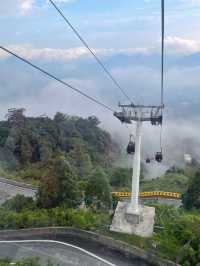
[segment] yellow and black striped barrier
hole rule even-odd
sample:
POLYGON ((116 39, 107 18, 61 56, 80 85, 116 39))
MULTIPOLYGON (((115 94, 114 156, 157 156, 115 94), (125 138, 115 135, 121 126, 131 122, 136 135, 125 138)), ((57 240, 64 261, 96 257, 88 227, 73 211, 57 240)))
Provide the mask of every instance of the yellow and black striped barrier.
MULTIPOLYGON (((162 198, 177 199, 181 199, 181 194, 177 192, 170 192, 156 191, 153 191, 149 192, 141 192, 139 193, 139 197, 144 198, 162 198)), ((131 197, 131 192, 112 192, 112 196, 120 198, 126 198, 131 197)))

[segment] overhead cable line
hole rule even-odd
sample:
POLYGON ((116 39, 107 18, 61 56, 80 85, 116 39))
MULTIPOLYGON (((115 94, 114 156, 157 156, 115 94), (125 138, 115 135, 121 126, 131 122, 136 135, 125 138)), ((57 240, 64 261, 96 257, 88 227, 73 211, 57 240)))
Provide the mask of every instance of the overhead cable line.
POLYGON ((128 101, 132 102, 132 100, 131 99, 120 85, 116 79, 113 76, 107 68, 95 53, 89 46, 87 42, 85 40, 80 34, 76 28, 75 30, 75 28, 71 23, 66 17, 63 13, 54 2, 53 0, 49 0, 50 2, 57 11, 62 17, 64 20, 72 30, 79 39, 93 56, 97 62, 102 68, 104 71, 113 82, 123 94, 127 99, 128 101))
POLYGON ((0 46, 0 50, 1 49, 7 53, 12 55, 16 58, 20 60, 41 72, 52 79, 53 79, 67 87, 75 91, 84 97, 105 108, 113 113, 116 111, 107 105, 101 102, 93 97, 92 97, 85 93, 73 86, 62 80, 58 78, 52 74, 41 68, 29 61, 30 60, 25 59, 17 54, 2 46, 0 46))
POLYGON ((132 133, 130 129, 126 123, 125 122, 125 127, 126 127, 129 133, 129 135, 132 135, 132 133))
MULTIPOLYGON (((165 33, 165 0, 161 0, 161 109, 162 115, 163 117, 164 101, 164 51, 165 45, 164 47, 165 33)), ((160 136, 160 146, 162 152, 162 145, 163 129, 163 125, 161 125, 160 136)))
POLYGON ((161 105, 163 109, 164 106, 164 45, 165 29, 165 4, 164 0, 161 0, 161 36, 162 34, 161 39, 161 105))

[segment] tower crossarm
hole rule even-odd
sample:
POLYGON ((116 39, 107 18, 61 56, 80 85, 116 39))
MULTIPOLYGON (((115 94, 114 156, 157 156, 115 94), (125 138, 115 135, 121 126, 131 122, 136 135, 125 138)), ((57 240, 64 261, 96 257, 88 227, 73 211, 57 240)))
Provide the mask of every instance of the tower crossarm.
POLYGON ((124 104, 125 105, 119 104, 119 107, 123 110, 120 112, 115 112, 114 115, 116 117, 123 123, 131 124, 133 122, 131 121, 136 121, 140 120, 142 122, 150 121, 152 125, 161 125, 162 123, 162 106, 146 105, 140 105, 128 104, 130 105, 124 104))

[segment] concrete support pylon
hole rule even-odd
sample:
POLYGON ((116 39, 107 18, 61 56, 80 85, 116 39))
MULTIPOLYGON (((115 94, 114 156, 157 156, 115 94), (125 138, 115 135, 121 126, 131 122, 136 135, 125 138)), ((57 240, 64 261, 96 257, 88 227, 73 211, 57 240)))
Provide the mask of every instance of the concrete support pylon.
POLYGON ((139 190, 140 174, 141 156, 141 135, 142 123, 139 117, 137 122, 136 129, 135 148, 135 154, 133 158, 133 166, 132 185, 132 189, 131 200, 127 208, 127 213, 130 214, 134 214, 138 215, 139 213, 139 190))

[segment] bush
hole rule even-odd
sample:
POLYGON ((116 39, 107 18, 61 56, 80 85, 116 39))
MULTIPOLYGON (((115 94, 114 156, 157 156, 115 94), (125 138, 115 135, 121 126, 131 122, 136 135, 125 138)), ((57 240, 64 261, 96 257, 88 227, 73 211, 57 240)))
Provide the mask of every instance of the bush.
MULTIPOLYGON (((53 266, 53 265, 50 260, 49 262, 48 260, 48 262, 44 264, 43 262, 41 265, 40 260, 38 257, 27 257, 15 262, 14 264, 17 266, 53 266)), ((11 261, 7 259, 3 259, 1 260, 0 261, 0 266, 9 266, 11 265, 11 261)))
POLYGON ((20 212, 25 209, 34 210, 36 207, 36 205, 33 199, 34 198, 28 197, 23 196, 25 195, 17 195, 11 199, 7 200, 3 205, 3 207, 9 210, 15 211, 16 212, 20 212))
POLYGON ((157 232, 154 237, 154 241, 156 242, 158 251, 166 257, 178 262, 182 265, 186 265, 191 266, 196 265, 200 260, 200 216, 199 212, 189 212, 182 209, 176 209, 172 207, 167 206, 157 205, 156 212, 156 225, 159 225, 162 229, 157 232))
POLYGON ((19 213, 11 211, 1 208, 0 211, 0 229, 18 229, 38 227, 59 226, 70 226, 82 229, 89 230, 97 230, 105 227, 110 224, 110 216, 106 213, 95 212, 89 209, 85 210, 80 210, 60 208, 49 209, 49 210, 45 209, 41 209, 33 211, 29 210, 23 210, 19 213))

